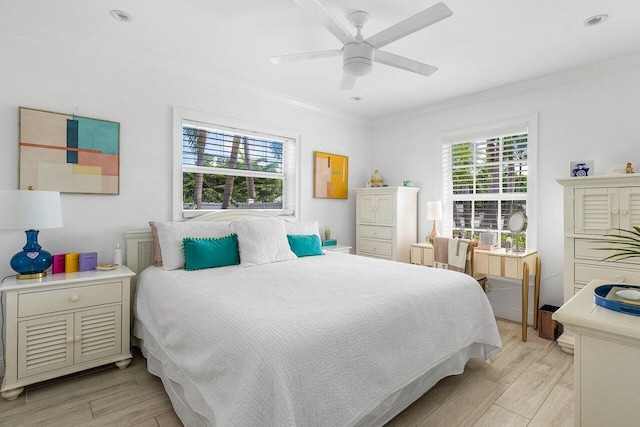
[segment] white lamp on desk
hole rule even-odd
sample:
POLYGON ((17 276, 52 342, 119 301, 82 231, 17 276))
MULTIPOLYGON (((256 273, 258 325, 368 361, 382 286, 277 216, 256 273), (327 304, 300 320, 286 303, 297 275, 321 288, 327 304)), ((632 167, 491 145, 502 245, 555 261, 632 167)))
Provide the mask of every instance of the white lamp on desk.
POLYGON ((432 230, 430 234, 427 239, 428 241, 432 242, 437 236, 437 221, 442 219, 442 202, 440 201, 427 202, 427 220, 433 220, 433 225, 432 230))

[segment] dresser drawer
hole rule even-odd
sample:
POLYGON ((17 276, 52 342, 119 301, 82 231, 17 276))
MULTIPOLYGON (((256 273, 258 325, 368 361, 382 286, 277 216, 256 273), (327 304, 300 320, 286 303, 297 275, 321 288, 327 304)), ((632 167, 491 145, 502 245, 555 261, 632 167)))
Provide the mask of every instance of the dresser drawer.
POLYGON ((18 317, 24 317, 75 309, 105 304, 122 302, 122 282, 114 282, 101 284, 35 292, 20 294, 18 297, 18 317))
POLYGON ((366 225, 361 225, 359 231, 361 237, 381 239, 391 240, 393 236, 393 228, 391 227, 372 226, 366 225))
POLYGON ((625 283, 640 284, 640 271, 618 268, 603 267, 599 266, 583 264, 575 264, 575 284, 586 284, 594 279, 598 279, 608 281, 612 283, 625 283))
MULTIPOLYGON (((575 239, 574 244, 575 259, 584 259, 600 261, 609 256, 614 255, 618 251, 610 250, 597 249, 602 248, 610 247, 610 244, 603 243, 590 239, 575 239)), ((640 268, 640 260, 633 258, 624 260, 621 262, 638 265, 634 268, 640 268)))
POLYGON ((359 251, 374 255, 385 257, 392 257, 392 246, 391 242, 374 240, 366 239, 360 239, 359 244, 359 251))

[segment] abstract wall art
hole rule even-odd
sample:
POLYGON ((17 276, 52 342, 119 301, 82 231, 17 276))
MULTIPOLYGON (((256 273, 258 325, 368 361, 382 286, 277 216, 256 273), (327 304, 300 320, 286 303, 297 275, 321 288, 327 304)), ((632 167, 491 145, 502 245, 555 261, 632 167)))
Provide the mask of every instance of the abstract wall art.
POLYGON ((314 152, 314 197, 319 198, 348 199, 348 157, 329 153, 317 152, 314 152))
POLYGON ((27 189, 32 186, 39 190, 47 190, 71 193, 119 194, 119 123, 20 107, 20 189, 27 189))

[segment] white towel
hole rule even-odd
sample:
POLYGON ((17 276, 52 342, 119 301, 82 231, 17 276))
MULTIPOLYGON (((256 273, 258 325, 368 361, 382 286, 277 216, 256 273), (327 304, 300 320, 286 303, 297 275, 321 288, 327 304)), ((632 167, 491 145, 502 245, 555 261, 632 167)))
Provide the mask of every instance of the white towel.
POLYGON ((449 269, 457 271, 464 272, 465 270, 467 255, 468 246, 468 242, 464 240, 458 239, 449 239, 448 255, 448 259, 449 269))

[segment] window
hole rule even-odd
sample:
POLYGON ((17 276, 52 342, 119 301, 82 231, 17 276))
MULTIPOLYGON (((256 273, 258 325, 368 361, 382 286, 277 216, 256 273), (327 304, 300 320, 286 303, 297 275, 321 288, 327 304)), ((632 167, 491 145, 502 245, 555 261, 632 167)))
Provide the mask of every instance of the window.
POLYGON ((480 232, 487 231, 498 232, 498 241, 502 247, 507 239, 515 239, 508 229, 507 222, 509 215, 515 212, 525 211, 529 218, 528 231, 517 236, 520 247, 534 248, 532 221, 534 215, 532 194, 535 162, 530 129, 532 123, 521 123, 485 130, 444 137, 443 150, 443 222, 446 235, 461 236, 478 240, 480 232))
POLYGON ((254 130, 257 126, 215 117, 203 117, 202 113, 176 110, 176 156, 174 218, 180 219, 198 215, 202 213, 226 209, 257 209, 285 215, 295 215, 297 187, 296 170, 297 161, 296 152, 297 138, 286 132, 263 128, 254 130))

